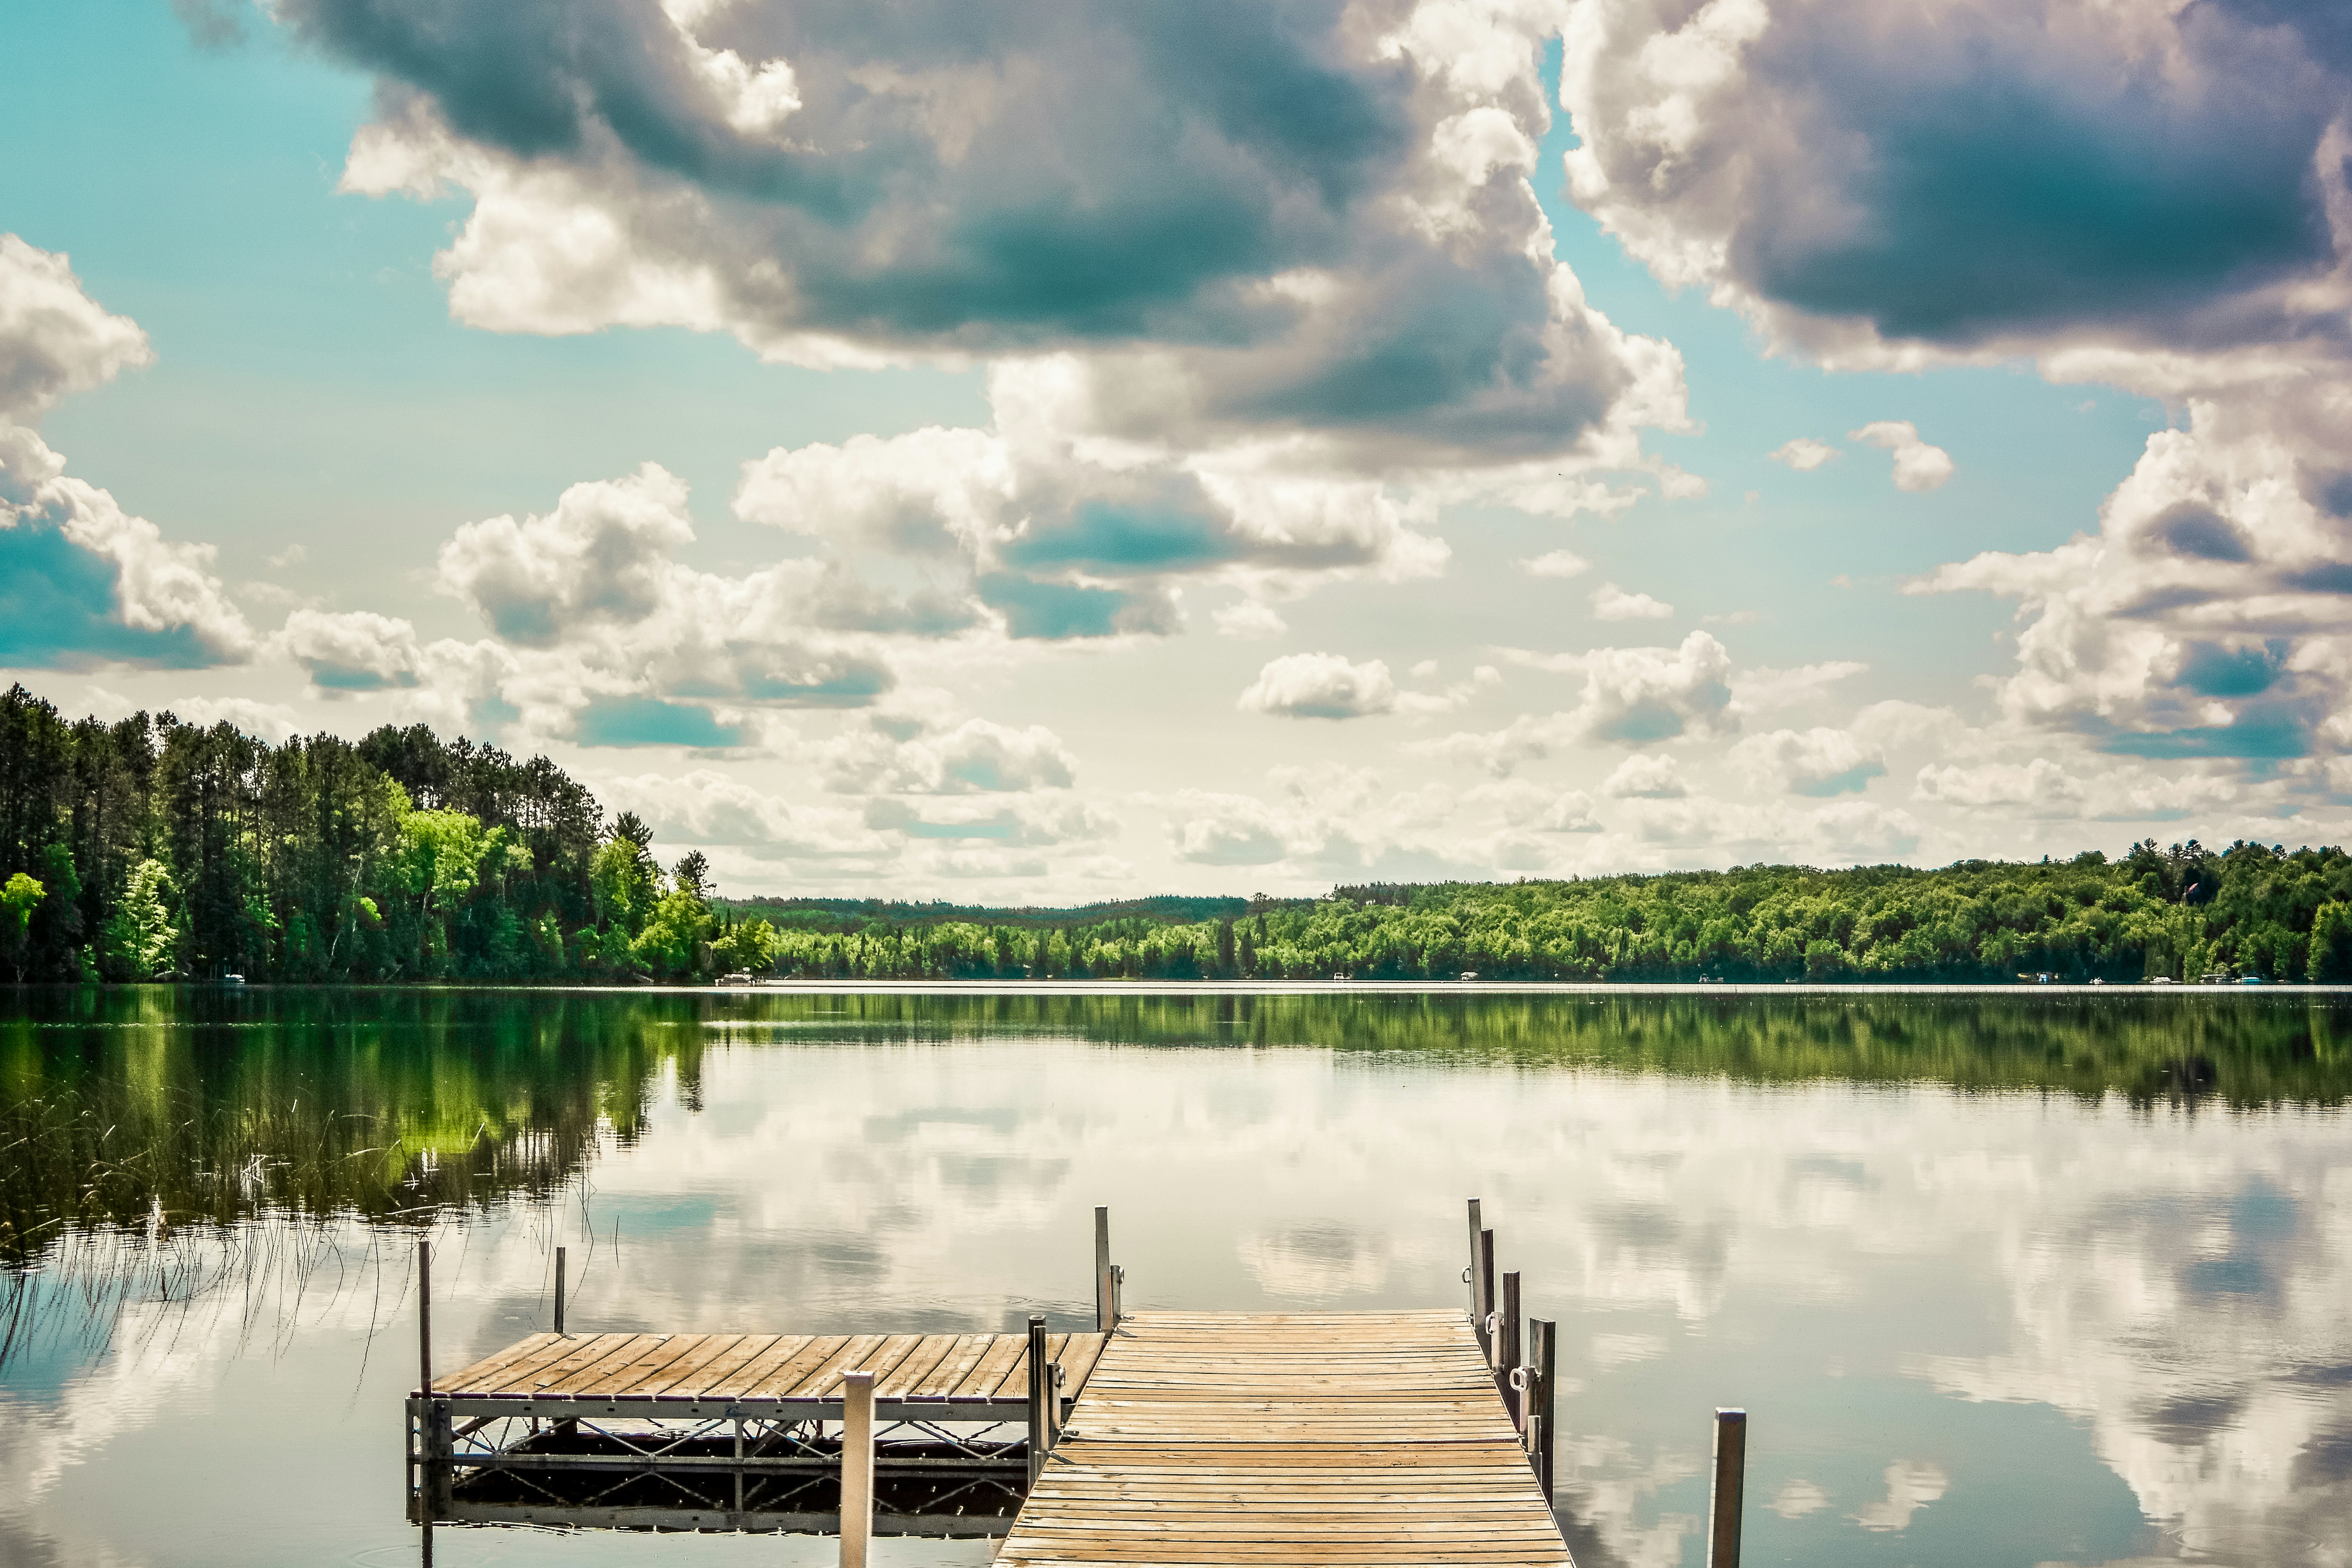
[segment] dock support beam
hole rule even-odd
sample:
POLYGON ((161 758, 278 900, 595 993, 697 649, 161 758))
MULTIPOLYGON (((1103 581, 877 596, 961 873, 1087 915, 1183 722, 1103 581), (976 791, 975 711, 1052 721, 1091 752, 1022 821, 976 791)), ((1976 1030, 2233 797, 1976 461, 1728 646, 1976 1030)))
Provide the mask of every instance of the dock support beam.
POLYGON ((845 1373, 843 1388, 844 1408, 840 1526, 841 1568, 866 1568, 873 1527, 875 1469, 875 1374, 868 1370, 845 1373))
POLYGON ((565 1335, 566 1249, 560 1246, 555 1248, 553 1298, 553 1332, 560 1337, 565 1335))
POLYGON ((1481 1264, 1484 1234, 1481 1199, 1472 1197, 1468 1202, 1469 1263, 1463 1277, 1469 1286, 1471 1319, 1482 1353, 1492 1363, 1487 1321, 1491 1308, 1482 1283, 1481 1264))
POLYGON ((1719 1408, 1716 1411, 1714 1442, 1714 1470, 1710 1510, 1710 1532, 1707 1568, 1737 1568, 1739 1561, 1747 1417, 1745 1409, 1719 1408))

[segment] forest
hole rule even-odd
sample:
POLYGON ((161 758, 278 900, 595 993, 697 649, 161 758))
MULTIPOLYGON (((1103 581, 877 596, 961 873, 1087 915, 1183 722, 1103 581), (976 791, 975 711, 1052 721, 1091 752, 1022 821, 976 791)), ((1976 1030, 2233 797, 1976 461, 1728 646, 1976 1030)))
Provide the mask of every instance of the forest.
POLYGON ((723 977, 1269 979, 1926 982, 2242 979, 2352 981, 2352 858, 2339 848, 2136 843, 2115 859, 2095 849, 2063 861, 1822 869, 1791 866, 1507 883, 1341 886, 1321 900, 1169 898, 1061 910, 816 899, 721 900, 698 850, 661 866, 645 824, 626 812, 609 821, 593 794, 550 761, 438 737, 426 726, 383 727, 356 742, 323 734, 269 744, 225 724, 200 728, 164 715, 70 721, 19 685, 0 698, 0 974, 21 983, 226 979, 304 984, 494 981, 643 984, 723 977))

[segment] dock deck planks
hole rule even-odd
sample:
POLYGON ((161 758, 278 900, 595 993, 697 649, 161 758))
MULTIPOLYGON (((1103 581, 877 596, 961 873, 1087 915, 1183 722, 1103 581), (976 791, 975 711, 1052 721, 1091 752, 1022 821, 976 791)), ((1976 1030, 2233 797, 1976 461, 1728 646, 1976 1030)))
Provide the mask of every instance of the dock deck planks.
MULTIPOLYGON (((605 1333, 532 1336, 433 1383, 435 1397, 462 1402, 501 1401, 653 1407, 713 1402, 740 1406, 839 1405, 845 1374, 857 1370, 876 1373, 878 1397, 896 1406, 937 1405, 941 1418, 954 1418, 954 1406, 987 1407, 998 1418, 1027 1399, 1027 1334, 783 1335, 605 1333)), ((1065 1399, 1076 1396, 1096 1364, 1107 1335, 1081 1333, 1049 1336, 1048 1355, 1066 1369, 1065 1399)))
POLYGON ((997 1557, 999 1568, 1060 1568, 1087 1563, 1159 1568, 1244 1564, 1377 1568, 1460 1563, 1486 1568, 1572 1568, 1571 1559, 1464 1315, 1441 1311, 1363 1314, 1138 1313, 1099 1352, 1069 1421, 997 1557))

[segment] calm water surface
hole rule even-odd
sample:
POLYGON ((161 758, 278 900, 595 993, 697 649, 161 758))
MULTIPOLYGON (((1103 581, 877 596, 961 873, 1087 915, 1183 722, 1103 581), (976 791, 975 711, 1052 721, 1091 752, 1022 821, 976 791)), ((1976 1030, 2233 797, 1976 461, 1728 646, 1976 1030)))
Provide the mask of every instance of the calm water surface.
MULTIPOLYGON (((414 1562, 416 1533, 402 1521, 400 1398, 415 1378, 414 1240, 436 1238, 435 1342, 447 1368, 546 1326, 552 1247, 572 1248, 574 1328, 831 1331, 1014 1328, 1033 1310, 1088 1323, 1091 1205, 1109 1204, 1131 1306, 1253 1310, 1458 1305, 1465 1197, 1479 1194, 1533 1312, 1561 1324, 1563 1525, 1583 1567, 1697 1564, 1711 1408, 1751 1410, 1748 1563, 1826 1565, 2352 1563, 2352 1005, 2318 997, 1556 996, 1130 997, 255 992, 16 993, 0 1005, 0 1563, 298 1564, 414 1562)), ((442 1530, 440 1563, 831 1563, 826 1540, 442 1530)), ((883 1542, 885 1564, 983 1564, 985 1542, 883 1542)))

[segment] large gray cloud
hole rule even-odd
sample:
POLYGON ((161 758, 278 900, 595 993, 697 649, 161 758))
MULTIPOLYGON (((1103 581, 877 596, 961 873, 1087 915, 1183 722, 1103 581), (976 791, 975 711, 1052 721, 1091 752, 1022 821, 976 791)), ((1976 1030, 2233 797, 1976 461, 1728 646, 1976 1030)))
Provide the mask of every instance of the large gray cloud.
POLYGON ((284 0, 277 14, 303 38, 378 74, 381 118, 355 140, 346 184, 370 193, 465 185, 477 207, 441 264, 460 318, 499 330, 557 331, 656 321, 733 331, 774 358, 836 363, 911 353, 1035 354, 1076 350, 1117 369, 1091 403, 1105 429, 1189 430, 1196 442, 1297 432, 1328 443, 1359 468, 1536 462, 1605 444, 1624 424, 1680 419, 1679 362, 1611 328, 1557 263, 1527 175, 1548 117, 1536 70, 1542 19, 1411 0, 1111 0, 1044 8, 1000 0, 798 5, 756 0, 284 0))
POLYGON ((1569 159, 1575 195, 1651 264, 1681 280, 1710 282, 1792 339, 1835 353, 1864 340, 1956 350, 2099 344, 2202 352, 2310 339, 2336 350, 2345 341, 2339 249, 2329 207, 2341 205, 2344 120, 2352 104, 2352 57, 2339 7, 2323 5, 2082 0, 1886 5, 1866 0, 1722 0, 1696 8, 1659 0, 1580 0, 1563 93, 1583 143, 1569 159))

